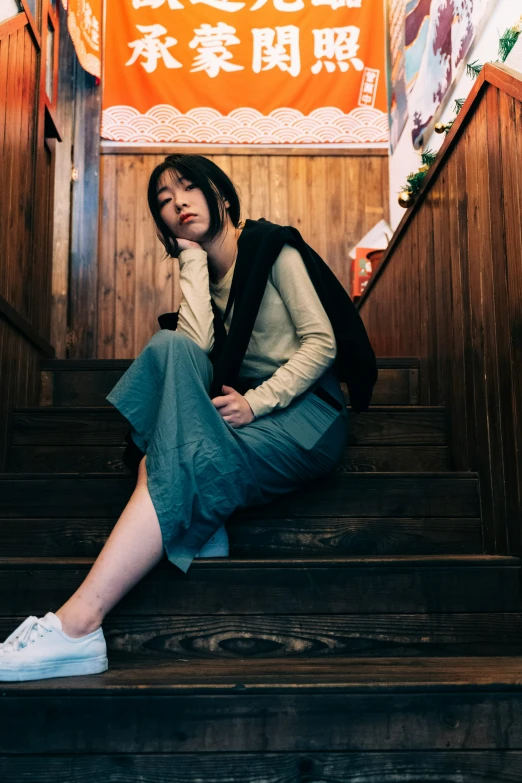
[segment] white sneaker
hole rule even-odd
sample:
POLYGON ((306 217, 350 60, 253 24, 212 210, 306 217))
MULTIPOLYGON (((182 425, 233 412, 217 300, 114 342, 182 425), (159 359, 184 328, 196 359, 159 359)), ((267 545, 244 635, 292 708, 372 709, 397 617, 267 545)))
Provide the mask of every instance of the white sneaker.
POLYGON ((105 638, 101 627, 89 634, 78 638, 69 637, 63 630, 60 618, 50 610, 42 619, 31 615, 14 630, 0 646, 0 681, 16 681, 35 680, 47 678, 100 673, 108 669, 107 648, 105 638))
POLYGON ((222 525, 209 540, 208 540, 194 557, 225 557, 229 556, 229 540, 225 525, 222 525))

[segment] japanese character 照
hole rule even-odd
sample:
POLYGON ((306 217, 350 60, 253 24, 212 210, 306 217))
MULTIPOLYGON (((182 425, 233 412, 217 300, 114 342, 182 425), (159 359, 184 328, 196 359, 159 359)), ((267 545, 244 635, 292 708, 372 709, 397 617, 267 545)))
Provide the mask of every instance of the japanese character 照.
POLYGON ((352 26, 318 29, 313 29, 314 41, 314 55, 317 59, 311 69, 314 74, 320 73, 323 65, 328 72, 334 72, 337 66, 341 72, 346 72, 351 64, 356 70, 360 71, 364 68, 364 64, 359 58, 355 56, 359 48, 358 42, 360 28, 352 26))

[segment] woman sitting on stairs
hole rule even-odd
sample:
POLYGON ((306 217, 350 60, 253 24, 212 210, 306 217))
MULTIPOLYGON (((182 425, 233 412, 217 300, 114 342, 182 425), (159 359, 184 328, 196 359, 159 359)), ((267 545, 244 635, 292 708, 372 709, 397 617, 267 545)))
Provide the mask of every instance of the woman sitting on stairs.
POLYGON ((199 155, 171 155, 151 173, 148 195, 149 206, 166 253, 179 261, 181 298, 180 311, 159 316, 161 330, 155 333, 106 398, 131 424, 125 463, 136 468, 138 484, 85 580, 63 606, 41 618, 30 616, 0 645, 0 681, 18 681, 104 672, 108 668, 106 643, 101 626, 106 614, 165 556, 186 574, 194 558, 228 557, 229 545, 225 522, 235 510, 266 503, 338 468, 349 437, 347 411, 340 380, 348 380, 352 408, 366 410, 377 375, 375 358, 359 316, 338 280, 296 230, 262 220, 241 222, 239 197, 231 180, 215 163, 199 155))

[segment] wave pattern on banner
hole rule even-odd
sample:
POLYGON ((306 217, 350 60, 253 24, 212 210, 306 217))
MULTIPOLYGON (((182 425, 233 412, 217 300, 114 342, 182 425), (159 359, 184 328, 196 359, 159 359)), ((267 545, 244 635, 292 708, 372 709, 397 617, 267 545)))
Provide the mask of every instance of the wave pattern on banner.
POLYGON ((238 108, 226 116, 211 108, 197 108, 183 114, 169 104, 161 104, 153 107, 144 114, 129 106, 114 106, 104 110, 102 116, 102 137, 111 141, 141 143, 251 143, 255 144, 280 143, 379 143, 388 141, 388 119, 385 113, 373 108, 357 108, 346 114, 334 107, 323 107, 304 116, 300 111, 289 108, 279 108, 266 116, 251 108, 238 108))
POLYGON ((69 9, 67 16, 67 25, 70 36, 73 42, 78 59, 81 65, 87 72, 96 77, 101 78, 101 63, 99 57, 87 52, 86 48, 81 36, 81 31, 77 23, 75 13, 69 9))

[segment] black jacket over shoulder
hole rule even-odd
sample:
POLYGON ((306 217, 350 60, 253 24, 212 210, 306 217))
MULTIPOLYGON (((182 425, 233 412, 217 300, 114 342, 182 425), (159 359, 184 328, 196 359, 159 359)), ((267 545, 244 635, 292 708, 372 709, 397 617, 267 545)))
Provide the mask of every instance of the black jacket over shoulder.
MULTIPOLYGON (((215 344, 209 356, 213 366, 213 379, 209 394, 211 399, 222 394, 223 383, 237 389, 239 372, 247 349, 271 268, 285 243, 295 247, 302 257, 312 282, 331 323, 337 343, 337 355, 334 363, 339 381, 347 383, 351 407, 359 413, 368 410, 377 374, 376 358, 361 318, 351 299, 338 279, 321 257, 305 242, 298 230, 290 226, 280 226, 262 218, 258 220, 247 219, 238 240, 238 253, 226 311, 222 317, 212 299, 215 344), (224 324, 234 301, 235 305, 231 324, 227 335, 224 324)), ((161 329, 176 329, 179 311, 159 315, 158 320, 161 329)), ((133 468, 136 458, 142 454, 128 434, 128 448, 123 460, 131 468, 129 451, 134 453, 133 468)))

